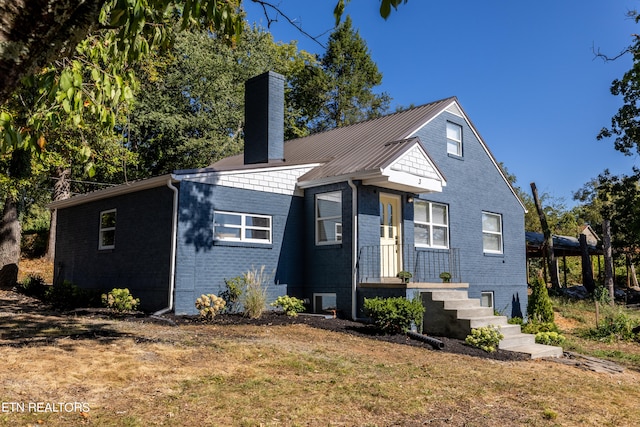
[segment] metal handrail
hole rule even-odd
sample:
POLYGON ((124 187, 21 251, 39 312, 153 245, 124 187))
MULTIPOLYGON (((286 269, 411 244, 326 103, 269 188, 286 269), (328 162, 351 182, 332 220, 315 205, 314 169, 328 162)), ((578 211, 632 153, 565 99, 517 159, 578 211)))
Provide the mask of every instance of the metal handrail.
POLYGON ((398 271, 407 271, 411 274, 410 282, 441 282, 440 273, 447 272, 451 274, 451 282, 461 283, 459 248, 441 249, 420 248, 409 245, 370 245, 360 248, 358 258, 358 276, 360 283, 372 283, 388 281, 397 278, 398 271))

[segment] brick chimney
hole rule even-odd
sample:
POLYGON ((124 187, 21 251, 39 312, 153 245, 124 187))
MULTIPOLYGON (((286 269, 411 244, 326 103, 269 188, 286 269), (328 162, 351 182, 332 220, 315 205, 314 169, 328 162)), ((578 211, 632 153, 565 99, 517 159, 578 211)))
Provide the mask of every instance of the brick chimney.
POLYGON ((254 77, 245 82, 245 116, 244 139, 244 164, 250 164, 265 163, 284 160, 284 77, 277 73, 270 71, 254 77))

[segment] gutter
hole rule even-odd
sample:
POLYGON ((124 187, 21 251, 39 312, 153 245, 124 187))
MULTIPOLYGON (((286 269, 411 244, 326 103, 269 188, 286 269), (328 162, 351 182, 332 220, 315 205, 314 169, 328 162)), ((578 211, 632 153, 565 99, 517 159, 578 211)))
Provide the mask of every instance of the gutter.
POLYGON ((354 321, 359 320, 357 316, 357 274, 358 252, 358 196, 357 187, 353 182, 352 178, 349 178, 347 182, 352 191, 352 213, 353 217, 352 224, 352 246, 353 250, 352 259, 352 305, 351 316, 354 321))
POLYGON ((164 308, 152 314, 155 316, 159 316, 173 310, 174 300, 175 281, 176 257, 177 248, 176 250, 177 238, 177 223, 178 201, 179 189, 172 184, 173 177, 171 174, 167 180, 166 184, 173 192, 172 222, 171 233, 170 267, 169 282, 168 307, 164 308))

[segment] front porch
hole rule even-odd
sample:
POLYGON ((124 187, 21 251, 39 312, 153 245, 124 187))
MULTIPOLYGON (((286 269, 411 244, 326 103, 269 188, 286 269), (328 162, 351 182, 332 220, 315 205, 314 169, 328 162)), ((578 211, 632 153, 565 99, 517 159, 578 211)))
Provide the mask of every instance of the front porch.
POLYGON ((366 284, 373 284, 377 287, 387 284, 396 287, 405 283, 412 288, 433 288, 436 284, 438 289, 449 288, 449 284, 459 289, 462 282, 460 267, 459 249, 455 248, 445 249, 433 249, 421 248, 410 245, 391 245, 371 245, 360 248, 357 263, 358 283, 362 286, 366 284), (444 283, 440 275, 445 272, 450 274, 449 283, 444 283), (408 279, 402 280, 403 273, 408 279))

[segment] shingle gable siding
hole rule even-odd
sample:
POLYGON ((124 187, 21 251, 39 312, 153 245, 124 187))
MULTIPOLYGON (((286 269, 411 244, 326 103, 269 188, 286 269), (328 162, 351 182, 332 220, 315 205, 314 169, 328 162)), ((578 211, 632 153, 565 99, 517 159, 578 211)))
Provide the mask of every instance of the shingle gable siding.
POLYGON ((239 276, 253 268, 260 269, 264 264, 266 273, 271 278, 268 289, 270 301, 278 296, 299 292, 302 280, 302 253, 297 245, 297 240, 301 234, 303 201, 300 197, 186 181, 182 181, 181 186, 178 231, 175 310, 176 314, 195 314, 195 299, 203 293, 219 294, 226 289, 224 280, 239 276), (268 215, 272 216, 272 244, 213 241, 213 210, 268 215))
POLYGON ((168 305, 173 191, 166 187, 160 187, 92 202, 73 207, 58 209, 55 274, 56 281, 67 280, 83 288, 101 291, 108 291, 114 288, 129 288, 132 293, 141 300, 141 310, 154 310, 168 305), (117 213, 114 249, 98 250, 100 212, 116 208, 117 213))
POLYGON ((512 303, 517 295, 521 304, 521 310, 526 313, 526 263, 524 229, 524 211, 520 204, 476 136, 463 118, 444 111, 417 133, 425 148, 444 174, 447 184, 442 193, 432 193, 419 196, 424 199, 449 205, 450 225, 450 247, 459 248, 462 274, 462 282, 470 282, 469 297, 479 298, 481 291, 495 291, 495 309, 507 315, 512 315, 512 303), (483 255, 482 234, 482 211, 502 215, 504 248, 503 255, 483 255), (463 157, 459 158, 446 154, 446 124, 448 120, 463 127, 463 157))

